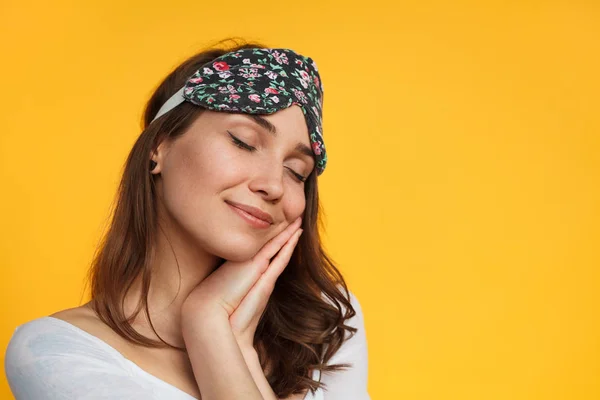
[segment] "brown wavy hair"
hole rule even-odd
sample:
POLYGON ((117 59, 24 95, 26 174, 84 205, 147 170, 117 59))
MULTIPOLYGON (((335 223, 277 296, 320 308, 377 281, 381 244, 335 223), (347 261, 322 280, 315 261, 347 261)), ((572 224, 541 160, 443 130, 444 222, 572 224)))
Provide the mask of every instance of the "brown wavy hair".
MULTIPOLYGON (((165 101, 184 85, 187 78, 203 65, 228 52, 246 48, 263 48, 269 46, 236 38, 229 38, 218 42, 187 59, 173 70, 157 87, 146 105, 142 120, 142 131, 127 158, 107 229, 95 253, 88 276, 91 293, 91 305, 98 317, 118 334, 129 341, 147 347, 168 347, 186 350, 163 341, 151 324, 148 306, 148 295, 151 278, 149 262, 153 244, 159 229, 154 179, 149 170, 150 155, 163 140, 173 140, 183 134, 204 108, 185 102, 151 124, 151 120, 165 101), (123 305, 126 294, 141 273, 142 295, 133 316, 125 316, 123 305), (130 323, 143 310, 159 340, 151 339, 137 332, 130 323)), ((283 398, 309 389, 313 392, 327 384, 311 379, 312 370, 335 371, 348 368, 349 364, 326 365, 343 343, 346 330, 353 336, 357 329, 344 324, 345 320, 354 316, 355 312, 350 302, 350 294, 342 275, 322 247, 318 227, 323 225, 320 211, 316 170, 312 171, 305 184, 306 205, 302 228, 303 232, 288 265, 278 279, 255 334, 254 344, 267 379, 277 396, 283 398)))

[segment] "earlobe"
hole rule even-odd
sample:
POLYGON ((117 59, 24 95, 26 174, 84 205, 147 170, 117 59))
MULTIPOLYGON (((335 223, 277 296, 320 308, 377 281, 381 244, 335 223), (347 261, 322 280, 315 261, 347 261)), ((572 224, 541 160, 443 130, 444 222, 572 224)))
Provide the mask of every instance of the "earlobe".
POLYGON ((152 159, 149 162, 149 170, 151 174, 156 175, 160 174, 162 171, 162 167, 160 163, 152 159))
POLYGON ((161 169, 159 165, 159 154, 157 150, 154 150, 150 155, 149 166, 149 170, 151 174, 159 174, 161 169))
POLYGON ((151 174, 159 174, 162 169, 162 160, 164 148, 164 142, 159 144, 157 148, 150 153, 149 168, 151 174))

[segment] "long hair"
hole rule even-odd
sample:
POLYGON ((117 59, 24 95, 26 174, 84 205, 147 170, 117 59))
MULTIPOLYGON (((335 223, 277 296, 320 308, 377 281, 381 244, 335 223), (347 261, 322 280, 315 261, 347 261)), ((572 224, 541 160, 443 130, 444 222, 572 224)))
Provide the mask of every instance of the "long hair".
MULTIPOLYGON (((95 253, 88 275, 91 293, 91 305, 98 317, 118 334, 132 343, 148 347, 168 347, 184 350, 166 342, 159 336, 151 322, 148 307, 148 295, 151 278, 150 259, 159 227, 157 212, 157 199, 154 179, 149 169, 150 155, 163 140, 172 140, 183 134, 204 109, 186 102, 178 106, 161 118, 149 124, 163 103, 179 89, 197 69, 225 53, 242 49, 268 47, 258 43, 241 41, 230 38, 220 42, 186 60, 178 66, 159 84, 146 105, 142 122, 142 131, 127 158, 107 230, 95 253), (139 276, 143 293, 132 316, 126 317, 123 305, 126 294, 139 276), (150 339, 136 331, 130 323, 143 310, 159 340, 150 339)), ((312 171, 305 185, 306 205, 302 227, 304 231, 286 268, 278 279, 255 333, 254 344, 269 383, 278 397, 285 397, 308 390, 315 391, 326 384, 312 379, 311 371, 336 371, 352 366, 348 364, 326 365, 345 340, 345 331, 353 335, 357 329, 346 325, 344 321, 356 314, 350 302, 350 294, 342 275, 322 247, 318 227, 323 225, 320 211, 316 171, 312 171)))

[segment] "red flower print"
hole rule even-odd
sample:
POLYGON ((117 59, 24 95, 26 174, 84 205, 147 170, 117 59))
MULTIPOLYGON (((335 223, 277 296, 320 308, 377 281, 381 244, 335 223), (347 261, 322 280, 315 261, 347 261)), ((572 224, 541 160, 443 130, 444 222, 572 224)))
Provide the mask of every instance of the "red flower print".
POLYGON ((251 101, 259 103, 261 101, 260 96, 259 96, 256 94, 252 94, 247 97, 251 100, 251 101))
POLYGON ((292 89, 295 95, 301 102, 306 104, 308 101, 304 93, 304 92, 301 91, 296 89, 292 89))
POLYGON ((213 68, 218 71, 225 71, 229 70, 229 66, 226 62, 220 61, 218 62, 214 62, 213 64, 213 68))
POLYGON ((189 81, 189 82, 194 83, 199 83, 203 81, 203 78, 201 77, 197 77, 195 78, 191 78, 189 81))
POLYGON ((280 64, 288 64, 288 60, 287 56, 283 53, 279 53, 278 51, 275 51, 272 53, 276 61, 280 64))
POLYGON ((320 142, 313 142, 312 145, 313 151, 316 155, 320 155, 321 153, 320 142))
POLYGON ((279 92, 279 91, 273 88, 269 87, 265 89, 265 93, 274 94, 278 94, 279 92))
POLYGON ((239 99, 240 97, 239 95, 235 94, 231 94, 230 97, 230 99, 235 100, 239 99))

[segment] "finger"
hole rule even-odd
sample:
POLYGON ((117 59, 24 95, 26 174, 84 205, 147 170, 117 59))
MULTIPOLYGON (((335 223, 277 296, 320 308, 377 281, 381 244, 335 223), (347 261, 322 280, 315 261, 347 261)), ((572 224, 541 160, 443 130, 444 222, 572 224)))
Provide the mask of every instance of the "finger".
MULTIPOLYGON (((227 262, 216 271, 205 279, 205 284, 211 286, 215 293, 219 293, 221 305, 231 314, 239 305, 242 300, 256 283, 264 272, 269 268, 271 256, 268 258, 254 256, 250 263, 253 267, 249 267, 248 262, 227 262)), ((302 221, 296 221, 286 228, 285 232, 302 221)), ((279 240, 286 236, 280 234, 276 238, 279 240)), ((277 248, 274 253, 278 251, 285 242, 277 248)))
POLYGON ((230 317, 230 322, 233 329, 240 334, 249 329, 255 331, 257 324, 267 305, 271 293, 266 291, 257 283, 243 299, 230 317))
POLYGON ((242 330, 251 327, 255 327, 263 313, 274 288, 275 283, 287 264, 288 264, 302 230, 300 228, 285 245, 281 250, 277 256, 271 263, 268 270, 264 273, 243 299, 231 317, 230 321, 235 329, 242 330))
POLYGON ((260 249, 254 257, 255 260, 267 261, 274 257, 277 253, 285 244, 292 236, 296 230, 300 227, 301 223, 301 218, 299 218, 291 224, 283 231, 268 242, 260 249))
POLYGON ((260 278, 260 274, 253 268, 248 268, 248 264, 244 263, 227 263, 207 277, 201 284, 204 288, 200 292, 210 299, 215 300, 231 315, 243 299, 260 278))
POLYGON ((275 258, 271 262, 267 270, 262 275, 256 285, 265 285, 272 290, 278 278, 288 264, 290 259, 302 233, 302 229, 298 229, 295 233, 279 252, 275 258))

